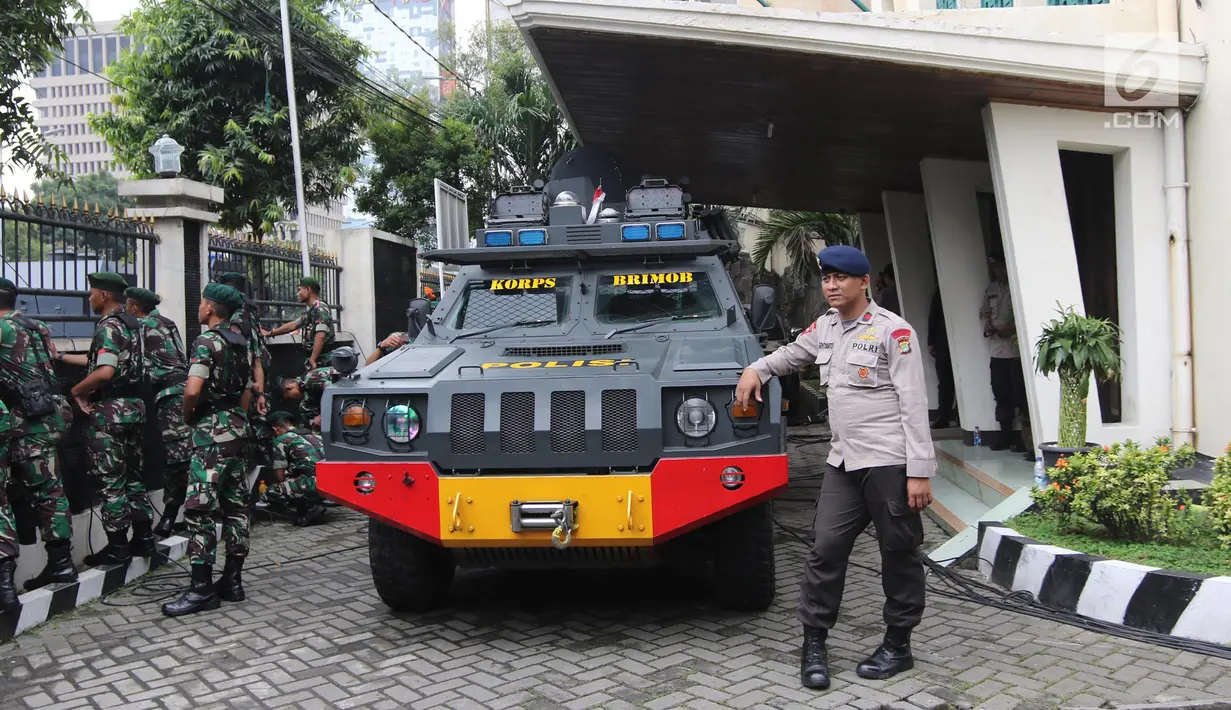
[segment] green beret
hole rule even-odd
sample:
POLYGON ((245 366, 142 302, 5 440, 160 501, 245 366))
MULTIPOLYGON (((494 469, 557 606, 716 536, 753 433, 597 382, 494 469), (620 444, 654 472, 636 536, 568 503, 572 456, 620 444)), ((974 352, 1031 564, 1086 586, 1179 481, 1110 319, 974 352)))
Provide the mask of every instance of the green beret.
POLYGON ((320 281, 314 277, 310 276, 306 276, 300 280, 299 285, 302 286, 312 288, 318 291, 321 289, 320 281))
POLYGON ((241 308, 244 303, 243 295, 237 290, 230 286, 218 283, 210 283, 205 288, 203 292, 204 298, 227 307, 233 310, 241 308))
POLYGON ((247 276, 245 274, 237 272, 225 272, 218 275, 216 281, 221 284, 230 285, 238 283, 241 284, 247 280, 247 276))
POLYGON ((147 289, 135 287, 130 287, 124 291, 124 296, 127 298, 137 302, 148 310, 151 310, 160 303, 161 299, 159 295, 147 289))
POLYGON ((97 272, 88 274, 87 278, 90 287, 114 293, 121 296, 129 286, 128 282, 121 274, 113 272, 97 272))
POLYGON ((15 284, 11 281, 6 278, 0 277, 0 290, 12 291, 16 292, 17 288, 15 284))
POLYGON ((288 421, 293 425, 295 422, 295 417, 290 412, 283 410, 278 410, 270 413, 267 417, 267 421, 272 425, 276 425, 283 421, 288 421))

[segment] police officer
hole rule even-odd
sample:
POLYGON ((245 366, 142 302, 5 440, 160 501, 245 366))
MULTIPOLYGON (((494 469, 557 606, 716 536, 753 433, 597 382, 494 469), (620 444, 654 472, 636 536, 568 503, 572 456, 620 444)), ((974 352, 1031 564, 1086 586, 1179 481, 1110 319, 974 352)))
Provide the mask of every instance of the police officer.
POLYGON ((191 570, 191 585, 180 597, 161 608, 167 616, 178 616, 220 607, 220 598, 235 602, 244 600, 241 576, 242 565, 248 551, 249 519, 244 455, 248 408, 251 403, 251 370, 254 357, 232 314, 244 305, 243 295, 230 286, 210 282, 205 288, 198 312, 199 323, 208 327, 190 346, 188 377, 183 402, 183 419, 192 429, 193 449, 185 509, 190 537, 188 548, 191 570), (216 556, 216 537, 214 514, 221 512, 226 550, 226 567, 216 586, 212 582, 212 569, 216 556))
POLYGON ((163 445, 162 456, 164 464, 164 491, 162 516, 154 529, 155 534, 164 538, 169 537, 185 495, 191 452, 191 433, 182 416, 182 403, 187 374, 187 360, 182 338, 175 323, 158 312, 159 295, 147 289, 132 287, 124 291, 127 312, 138 319, 141 329, 145 370, 149 384, 149 394, 147 416, 163 445))
POLYGON ((875 525, 882 558, 882 578, 885 595, 884 618, 888 627, 883 643, 856 670, 861 678, 884 679, 914 667, 909 642, 912 629, 920 622, 925 602, 925 579, 920 550, 924 535, 920 513, 932 500, 930 481, 935 472, 923 369, 914 329, 900 317, 882 309, 867 297, 870 266, 865 254, 850 246, 827 247, 818 254, 824 293, 831 308, 794 341, 753 363, 743 373, 736 390, 736 403, 747 404, 769 378, 795 372, 816 362, 828 399, 833 443, 817 505, 814 546, 807 561, 798 616, 804 627, 800 677, 805 687, 821 689, 829 687, 826 639, 838 616, 849 556, 859 534, 871 521, 875 525))
POLYGON ((295 509, 297 513, 294 524, 303 527, 318 522, 325 514, 321 496, 317 493, 315 471, 316 463, 324 459, 323 444, 319 435, 306 430, 296 431, 294 427, 294 417, 288 412, 279 410, 270 415, 270 421, 275 433, 273 470, 278 483, 267 489, 263 496, 263 502, 295 509))
POLYGON ((90 288, 89 302, 94 313, 102 316, 96 327, 88 356, 64 355, 61 360, 87 367, 87 376, 73 388, 71 394, 83 412, 91 417, 89 448, 93 472, 100 477, 103 486, 101 516, 108 543, 100 552, 85 557, 85 565, 127 565, 133 555, 148 557, 154 554, 153 513, 142 476, 141 466, 146 412, 144 399, 139 322, 125 311, 124 294, 129 285, 122 275, 112 272, 98 272, 87 275, 90 288), (127 539, 130 525, 133 533, 131 550, 127 539))
POLYGON ((60 391, 54 363, 59 357, 46 324, 16 311, 17 288, 10 280, 0 278, 0 394, 11 415, 11 440, 8 451, 11 480, 19 490, 32 499, 47 557, 47 563, 43 571, 25 584, 27 592, 53 583, 73 582, 78 578, 71 557, 72 520, 58 467, 57 445, 72 422, 72 408, 60 391))
POLYGON ((330 308, 320 297, 321 284, 315 277, 305 276, 300 281, 297 293, 298 300, 306 305, 304 313, 297 319, 277 327, 271 331, 261 331, 267 337, 285 334, 299 329, 305 358, 304 369, 310 371, 328 362, 328 357, 334 348, 335 340, 335 326, 330 308))

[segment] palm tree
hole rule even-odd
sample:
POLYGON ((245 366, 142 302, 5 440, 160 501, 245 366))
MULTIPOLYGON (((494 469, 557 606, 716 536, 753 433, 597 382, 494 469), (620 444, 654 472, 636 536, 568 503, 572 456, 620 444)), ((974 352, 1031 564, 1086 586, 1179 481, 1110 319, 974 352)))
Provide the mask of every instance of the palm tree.
POLYGON ((769 257, 775 248, 783 247, 789 261, 785 276, 801 283, 806 283, 819 273, 815 242, 820 239, 828 246, 840 244, 858 246, 860 239, 859 221, 855 216, 790 210, 773 210, 763 224, 752 251, 751 258, 754 265, 759 271, 765 271, 769 257))

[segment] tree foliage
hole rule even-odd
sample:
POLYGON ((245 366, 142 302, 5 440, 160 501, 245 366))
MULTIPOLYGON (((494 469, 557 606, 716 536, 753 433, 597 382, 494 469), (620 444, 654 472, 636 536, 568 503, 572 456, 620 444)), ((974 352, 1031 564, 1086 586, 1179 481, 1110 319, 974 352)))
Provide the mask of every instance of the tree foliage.
POLYGON ((0 145, 10 150, 9 160, 18 168, 33 171, 40 178, 59 173, 54 166, 64 158, 63 151, 50 144, 35 126, 34 110, 27 99, 16 92, 29 77, 43 69, 60 51, 62 39, 74 33, 77 25, 90 26, 90 18, 78 0, 6 0, 0 3, 0 74, 0 145))
MULTIPOLYGON (((115 152, 117 161, 140 177, 152 177, 152 161, 147 149, 164 133, 184 147, 182 176, 224 187, 225 198, 220 225, 226 229, 247 230, 258 236, 269 232, 296 204, 284 61, 280 35, 263 28, 263 18, 279 18, 279 3, 275 0, 218 0, 209 4, 222 8, 224 17, 195 0, 142 0, 142 6, 123 21, 120 31, 130 34, 143 51, 125 53, 108 71, 123 91, 113 98, 120 111, 91 117, 91 128, 104 136, 115 152)), ((329 23, 328 0, 289 0, 305 197, 308 204, 322 205, 342 196, 356 178, 367 114, 357 88, 357 65, 366 48, 329 23), (335 71, 320 71, 321 66, 335 67, 335 71)))
POLYGON ((377 228, 416 240, 421 249, 434 248, 435 236, 432 226, 435 213, 434 178, 468 192, 469 221, 472 226, 482 222, 488 187, 487 172, 491 154, 479 145, 473 127, 452 118, 445 118, 439 128, 425 122, 420 115, 399 120, 380 120, 371 125, 368 136, 376 164, 368 176, 368 183, 357 192, 356 206, 359 210, 375 216, 377 228))
POLYGON ((135 203, 129 198, 120 196, 118 190, 118 180, 108 172, 103 171, 80 176, 75 179, 45 179, 36 183, 32 187, 33 193, 46 199, 54 196, 58 204, 70 205, 76 201, 82 209, 88 209, 92 211, 96 206, 103 215, 115 210, 121 213, 135 203))
POLYGON ((788 210, 772 210, 765 221, 758 225, 761 231, 753 247, 751 257, 758 270, 765 270, 771 253, 777 247, 783 247, 789 261, 785 275, 796 281, 806 282, 819 273, 816 256, 815 240, 823 240, 826 245, 857 245, 861 236, 857 217, 835 214, 788 210))

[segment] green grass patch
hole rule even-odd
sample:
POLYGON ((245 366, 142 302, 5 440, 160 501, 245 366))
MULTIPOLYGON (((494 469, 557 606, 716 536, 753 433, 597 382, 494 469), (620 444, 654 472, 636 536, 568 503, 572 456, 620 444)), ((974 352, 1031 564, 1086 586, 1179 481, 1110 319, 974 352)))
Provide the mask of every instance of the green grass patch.
POLYGON ((1193 533, 1191 544, 1184 546, 1159 543, 1133 543, 1110 539, 1102 527, 1075 518, 1069 525, 1063 525, 1053 518, 1031 513, 1023 513, 1004 523, 1024 535, 1041 542, 1104 558, 1181 571, 1219 575, 1231 575, 1231 550, 1221 548, 1217 537, 1206 528, 1193 533))

